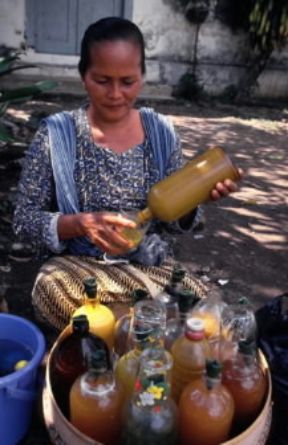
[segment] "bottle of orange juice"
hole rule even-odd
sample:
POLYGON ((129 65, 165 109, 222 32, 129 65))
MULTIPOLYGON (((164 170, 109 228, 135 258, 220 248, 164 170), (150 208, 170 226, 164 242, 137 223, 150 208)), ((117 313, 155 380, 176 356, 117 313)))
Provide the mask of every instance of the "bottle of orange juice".
POLYGON ((111 350, 113 347, 114 341, 115 321, 115 317, 112 311, 106 306, 100 303, 100 297, 97 291, 97 283, 95 277, 89 277, 83 281, 85 292, 85 297, 84 304, 73 313, 73 317, 80 315, 86 315, 88 319, 90 331, 104 340, 111 350))
POLYGON ((206 376, 193 381, 183 390, 179 404, 179 419, 180 441, 180 445, 218 445, 224 442, 228 439, 231 430, 234 413, 234 401, 229 391, 221 383, 221 364, 215 360, 206 362, 206 376))
POLYGON ((140 224, 155 217, 166 222, 170 222, 178 219, 188 213, 198 205, 208 199, 214 186, 218 182, 228 178, 235 181, 240 179, 240 174, 229 158, 221 148, 215 147, 198 156, 176 172, 154 185, 148 193, 147 202, 147 207, 138 213, 137 220, 140 224))
POLYGON ((239 341, 239 352, 234 359, 224 363, 223 376, 223 383, 229 390, 234 398, 235 406, 235 412, 234 433, 238 434, 249 426, 255 420, 261 409, 267 389, 267 379, 259 363, 256 351, 256 346, 254 342, 244 341, 239 341))
POLYGON ((91 438, 100 443, 107 445, 117 445, 121 434, 122 424, 123 392, 115 380, 112 372, 109 368, 109 358, 105 350, 99 350, 90 358, 88 371, 79 377, 74 383, 70 392, 70 421, 77 429, 91 438))
POLYGON ((172 346, 171 351, 173 359, 172 376, 172 396, 177 404, 181 394, 186 385, 192 381, 199 378, 204 374, 206 359, 210 358, 210 351, 208 343, 205 338, 204 325, 203 320, 196 318, 187 318, 185 326, 185 333, 177 339, 172 346))

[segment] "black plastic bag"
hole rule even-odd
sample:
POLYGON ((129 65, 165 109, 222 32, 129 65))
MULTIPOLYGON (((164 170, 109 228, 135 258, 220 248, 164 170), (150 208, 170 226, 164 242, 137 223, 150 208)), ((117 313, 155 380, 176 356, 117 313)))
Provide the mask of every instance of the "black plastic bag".
POLYGON ((269 303, 262 307, 256 312, 256 316, 258 329, 258 345, 265 355, 270 367, 272 381, 273 401, 273 420, 271 440, 269 443, 277 445, 288 445, 288 292, 272 299, 269 303))

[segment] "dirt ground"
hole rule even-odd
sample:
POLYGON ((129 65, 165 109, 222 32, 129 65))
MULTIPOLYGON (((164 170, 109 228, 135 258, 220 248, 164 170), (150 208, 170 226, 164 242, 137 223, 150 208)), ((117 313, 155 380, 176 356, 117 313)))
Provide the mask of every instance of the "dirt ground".
MULTIPOLYGON (((287 291, 287 240, 288 168, 287 145, 288 123, 288 107, 239 107, 213 102, 197 104, 178 103, 169 101, 147 104, 172 117, 182 140, 185 157, 189 159, 210 146, 222 145, 238 166, 244 168, 245 174, 239 192, 218 202, 204 205, 205 215, 204 229, 192 235, 183 235, 174 240, 175 257, 191 272, 203 280, 211 291, 218 290, 226 301, 232 301, 243 295, 249 297, 256 309, 272 298, 287 291)), ((40 264, 33 260, 33 253, 29 245, 19 244, 12 234, 11 223, 17 183, 21 167, 21 159, 41 117, 56 111, 77 107, 81 101, 72 97, 41 97, 43 98, 8 108, 12 129, 23 142, 0 148, 0 295, 6 298, 11 312, 34 320, 30 300, 31 289, 40 264)), ((36 415, 36 423, 21 445, 47 445, 49 441, 41 422, 36 415)), ((48 340, 48 348, 53 340, 53 333, 44 326, 40 326, 48 340)))

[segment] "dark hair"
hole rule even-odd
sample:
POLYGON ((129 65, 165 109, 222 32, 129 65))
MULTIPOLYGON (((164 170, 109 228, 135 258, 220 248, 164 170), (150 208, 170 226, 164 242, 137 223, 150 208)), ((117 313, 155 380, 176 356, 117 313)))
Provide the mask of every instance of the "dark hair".
POLYGON ((118 17, 108 17, 99 20, 88 27, 85 32, 81 44, 80 60, 78 65, 78 69, 81 76, 83 78, 91 63, 90 56, 90 50, 93 44, 96 43, 107 41, 126 40, 134 43, 139 47, 141 55, 141 71, 144 75, 146 70, 145 63, 145 45, 142 33, 138 27, 132 22, 126 19, 118 17))

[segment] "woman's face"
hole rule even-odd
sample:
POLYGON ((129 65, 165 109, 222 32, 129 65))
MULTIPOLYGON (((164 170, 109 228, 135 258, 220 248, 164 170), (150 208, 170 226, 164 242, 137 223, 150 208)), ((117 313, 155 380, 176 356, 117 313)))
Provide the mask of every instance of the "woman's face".
POLYGON ((142 87, 143 81, 141 70, 141 53, 139 47, 132 42, 123 40, 117 41, 108 41, 95 44, 90 50, 90 57, 91 63, 85 74, 83 79, 84 85, 89 97, 93 113, 101 119, 108 122, 112 122, 119 121, 127 116, 133 105, 142 87))

